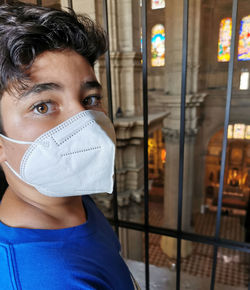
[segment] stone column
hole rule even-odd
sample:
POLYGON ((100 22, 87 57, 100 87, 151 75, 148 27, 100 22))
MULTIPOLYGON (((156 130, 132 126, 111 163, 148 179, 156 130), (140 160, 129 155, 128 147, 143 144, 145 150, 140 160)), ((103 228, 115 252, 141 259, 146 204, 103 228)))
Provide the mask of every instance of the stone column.
MULTIPOLYGON (((181 89, 182 56, 183 28, 183 0, 176 0, 174 1, 168 1, 166 11, 166 54, 165 91, 171 95, 180 95, 181 89)), ((197 93, 198 87, 199 58, 200 27, 200 20, 201 0, 189 0, 189 5, 188 47, 188 57, 187 80, 187 93, 197 93)))
MULTIPOLYGON (((180 111, 180 102, 174 97, 168 98, 168 106, 170 113, 168 117, 164 120, 163 128, 163 133, 165 137, 166 154, 165 173, 164 196, 164 226, 173 229, 177 229, 178 203, 179 170, 179 143, 180 133, 179 129, 180 111)), ((200 106, 204 99, 205 95, 188 95, 186 105, 186 117, 184 157, 183 195, 182 220, 182 231, 192 231, 191 223, 192 213, 192 199, 194 187, 194 157, 195 139, 198 129, 200 106)), ((161 243, 162 251, 172 258, 176 258, 176 250, 177 240, 169 237, 162 237, 161 243)), ((182 258, 187 256, 192 252, 191 243, 183 240, 182 243, 182 258)))
POLYGON ((140 45, 140 30, 139 7, 139 2, 131 0, 118 1, 116 0, 109 0, 109 9, 110 51, 111 60, 112 78, 113 102, 113 109, 115 113, 119 107, 123 114, 123 118, 142 114, 142 71, 140 45))
MULTIPOLYGON (((170 136, 173 132, 169 134, 168 130, 164 130, 166 147, 167 153, 166 158, 164 196, 164 226, 173 229, 177 229, 178 200, 179 166, 179 132, 174 132, 174 136, 170 136)), ((192 204, 192 191, 194 175, 193 175, 194 141, 193 143, 194 138, 190 136, 186 138, 185 144, 184 167, 183 197, 182 220, 182 230, 192 232, 191 224, 192 204)), ((177 243, 176 239, 168 237, 162 237, 161 244, 163 252, 172 258, 176 258, 177 243)), ((191 243, 183 240, 182 243, 182 257, 186 257, 192 252, 191 243)))
MULTIPOLYGON (((165 120, 163 133, 165 131, 166 153, 164 199, 165 226, 170 228, 177 229, 177 223, 178 191, 179 171, 179 152, 180 102, 181 84, 182 62, 183 26, 183 0, 177 0, 175 1, 169 1, 166 10, 166 52, 165 91, 167 95, 162 101, 170 113, 169 117, 165 120)), ((183 196, 182 223, 182 229, 186 231, 191 231, 192 200, 194 179, 194 146, 195 136, 198 128, 199 108, 205 96, 197 95, 198 85, 199 37, 200 10, 201 0, 190 0, 189 4, 188 49, 187 86, 187 92, 186 115, 184 169, 183 196)), ((164 252, 172 258, 176 257, 176 240, 168 237, 163 237, 161 241, 161 246, 164 252)), ((186 241, 182 241, 182 256, 185 257, 191 253, 191 244, 186 241)))
MULTIPOLYGON (((74 0, 72 1, 74 12, 75 10, 76 14, 86 14, 90 16, 93 20, 98 20, 97 17, 96 1, 94 0, 74 0)), ((68 5, 68 0, 60 0, 62 9, 66 9, 67 11, 68 5)))
MULTIPOLYGON (((143 215, 137 207, 137 212, 132 212, 135 205, 124 211, 121 207, 131 204, 130 203, 132 199, 137 203, 141 202, 144 191, 144 163, 143 159, 144 155, 143 144, 143 120, 142 115, 138 117, 130 117, 120 118, 115 120, 115 125, 117 136, 117 156, 116 160, 117 178, 118 206, 120 206, 119 211, 119 218, 127 220, 135 221, 139 223, 143 223, 143 215), (130 211, 130 216, 126 213, 130 211)), ((120 229, 120 235, 123 253, 126 258, 138 260, 142 260, 143 256, 143 252, 141 246, 135 247, 133 241, 137 241, 138 245, 142 245, 143 241, 143 237, 142 232, 124 229, 120 229)), ((163 120, 167 113, 149 114, 149 132, 153 132, 162 128, 163 120)))

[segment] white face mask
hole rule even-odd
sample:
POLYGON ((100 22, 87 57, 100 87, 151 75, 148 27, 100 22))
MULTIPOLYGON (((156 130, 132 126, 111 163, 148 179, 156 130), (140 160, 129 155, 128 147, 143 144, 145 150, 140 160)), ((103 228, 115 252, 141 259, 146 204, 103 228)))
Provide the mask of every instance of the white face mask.
POLYGON ((9 138, 0 134, 3 138, 15 143, 22 144, 30 144, 29 148, 25 152, 20 165, 20 173, 18 173, 6 162, 7 166, 22 180, 26 183, 33 186, 41 193, 47 196, 58 197, 72 196, 106 192, 112 193, 113 187, 114 164, 115 154, 115 133, 114 128, 110 120, 103 112, 88 110, 79 113, 50 130, 44 133, 33 142, 20 141, 9 138))

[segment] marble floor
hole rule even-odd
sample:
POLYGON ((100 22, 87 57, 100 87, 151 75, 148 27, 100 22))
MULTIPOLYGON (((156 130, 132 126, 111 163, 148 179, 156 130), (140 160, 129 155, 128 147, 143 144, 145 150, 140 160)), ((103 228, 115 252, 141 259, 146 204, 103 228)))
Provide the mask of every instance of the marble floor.
MULTIPOLYGON (((250 254, 229 249, 223 248, 224 249, 219 249, 217 259, 216 283, 234 287, 233 289, 239 289, 239 287, 246 290, 250 282, 250 254)), ((213 251, 213 247, 209 245, 198 243, 193 243, 193 250, 191 255, 187 258, 182 260, 181 271, 194 277, 205 278, 211 277, 213 251)), ((221 223, 221 237, 238 241, 244 241, 244 228, 241 216, 222 216, 221 223)), ((168 258, 162 251, 160 245, 161 236, 153 234, 150 234, 149 240, 150 244, 149 249, 149 258, 150 264, 160 267, 172 268, 170 266, 175 264, 175 260, 168 258)), ((214 234, 216 218, 216 212, 207 211, 203 214, 197 214, 194 218, 194 230, 195 232, 203 235, 210 236, 214 234)), ((150 202, 149 206, 150 210, 149 218, 151 224, 160 226, 163 221, 163 203, 159 202, 150 202)))
MULTIPOLYGON (((149 269, 150 273, 150 290, 176 290, 176 272, 165 267, 158 267, 151 264, 149 269)), ((210 290, 210 279, 205 277, 200 277, 191 275, 185 272, 181 272, 180 290, 210 290)), ((144 263, 130 260, 125 260, 131 272, 141 288, 143 290, 145 289, 145 267, 144 263)), ((249 290, 249 288, 237 286, 238 287, 217 283, 215 284, 215 290, 249 290)))
MULTIPOLYGON (((250 254, 224 248, 219 248, 217 259, 216 280, 216 290, 250 290, 250 254)), ((187 283, 181 289, 201 290, 210 289, 210 282, 212 267, 213 247, 206 244, 196 243, 192 243, 192 254, 187 258, 182 260, 181 269, 183 277, 187 277, 187 283), (189 286, 193 283, 197 286, 189 286), (199 285, 204 285, 201 289, 199 285)), ((175 260, 168 258, 162 251, 160 245, 161 235, 150 234, 149 239, 149 261, 155 274, 158 268, 159 273, 165 273, 162 278, 167 284, 165 285, 175 285, 175 260), (164 275, 168 273, 167 279, 164 275)), ((221 237, 232 240, 239 241, 244 241, 244 236, 245 232, 244 225, 244 216, 228 214, 221 217, 221 237)), ((214 235, 216 220, 216 212, 207 209, 203 214, 199 213, 193 217, 193 228, 195 232, 203 235, 210 236, 214 235)), ((123 208, 119 208, 119 219, 143 223, 143 217, 144 207, 143 202, 139 204, 131 202, 129 206, 123 208)), ((163 226, 163 214, 164 216, 163 203, 159 196, 156 198, 151 198, 149 204, 149 221, 151 225, 158 226, 163 226)), ((104 210, 104 214, 108 217, 112 217, 112 211, 104 210)), ((144 265, 133 261, 137 270, 144 265)), ((174 286, 169 286, 166 288, 162 286, 162 288, 151 288, 154 289, 175 289, 174 286)), ((153 285, 158 285, 159 281, 153 285)))

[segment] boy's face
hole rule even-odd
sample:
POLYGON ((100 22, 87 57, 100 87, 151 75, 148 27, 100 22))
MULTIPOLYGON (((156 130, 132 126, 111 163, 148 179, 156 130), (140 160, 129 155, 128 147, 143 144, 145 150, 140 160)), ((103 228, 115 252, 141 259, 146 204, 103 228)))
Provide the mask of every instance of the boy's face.
MULTIPOLYGON (((94 71, 86 59, 75 52, 70 50, 65 51, 45 52, 36 58, 29 72, 30 76, 30 82, 28 88, 17 96, 10 95, 6 91, 3 95, 1 102, 1 115, 3 128, 7 136, 16 140, 33 141, 43 133, 56 126, 79 112, 87 109, 98 110, 102 110, 101 99, 102 93, 100 84, 97 82, 94 71)), ((29 145, 21 145, 10 142, 1 138, 0 142, 0 162, 8 161, 11 166, 19 173, 19 168, 22 157, 29 145)), ((3 164, 5 173, 10 174, 9 169, 3 164)))

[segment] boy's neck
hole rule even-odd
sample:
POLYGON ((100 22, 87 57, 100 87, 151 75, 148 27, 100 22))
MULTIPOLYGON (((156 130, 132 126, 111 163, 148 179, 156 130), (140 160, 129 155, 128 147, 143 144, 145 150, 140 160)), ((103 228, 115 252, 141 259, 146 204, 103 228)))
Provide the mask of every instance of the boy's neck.
POLYGON ((82 202, 81 196, 62 198, 51 198, 53 202, 50 204, 44 204, 25 199, 21 195, 17 195, 9 186, 4 195, 0 205, 0 221, 8 226, 13 227, 36 229, 58 229, 77 226, 86 222, 86 214, 82 202))

